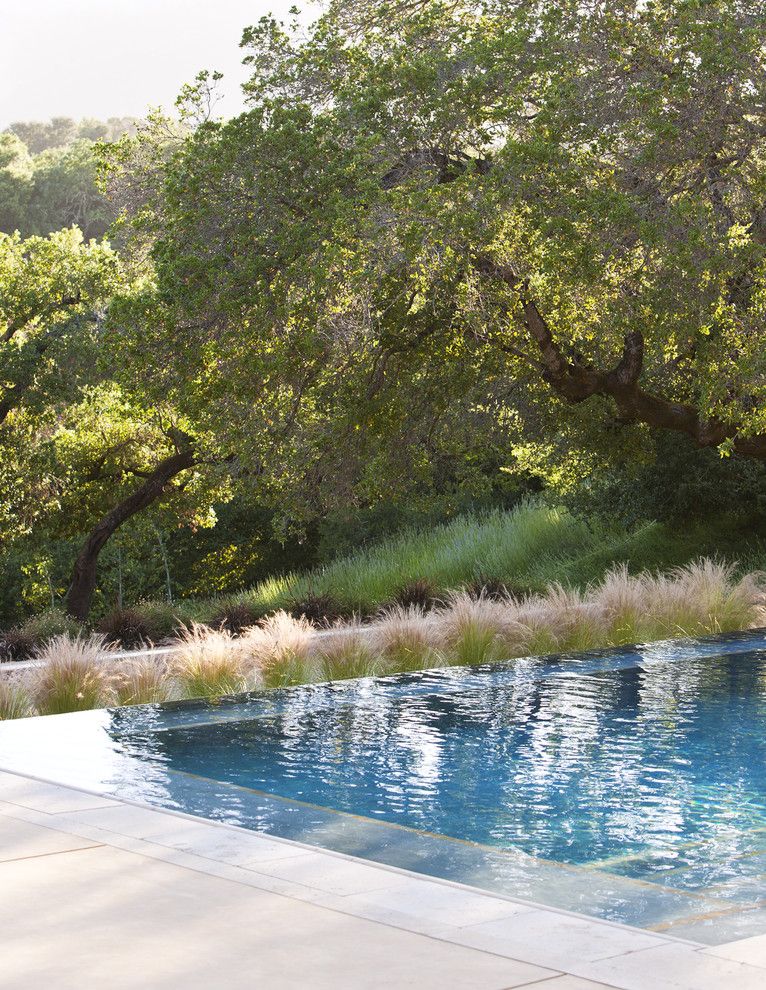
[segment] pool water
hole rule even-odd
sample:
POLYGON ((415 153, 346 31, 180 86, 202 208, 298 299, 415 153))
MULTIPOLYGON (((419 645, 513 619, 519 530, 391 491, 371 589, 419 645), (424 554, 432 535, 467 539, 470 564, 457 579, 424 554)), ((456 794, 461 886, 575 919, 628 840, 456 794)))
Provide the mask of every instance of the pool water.
POLYGON ((712 943, 766 932, 766 638, 758 633, 703 641, 668 642, 630 650, 521 660, 475 668, 454 668, 249 695, 223 701, 156 706, 26 720, 0 725, 0 766, 212 818, 561 907, 712 943))

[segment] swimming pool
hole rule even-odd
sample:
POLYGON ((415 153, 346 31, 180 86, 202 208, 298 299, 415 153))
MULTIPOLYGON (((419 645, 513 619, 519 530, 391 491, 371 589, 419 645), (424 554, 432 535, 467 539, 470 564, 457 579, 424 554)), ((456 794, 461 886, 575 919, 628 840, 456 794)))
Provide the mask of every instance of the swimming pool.
POLYGON ((703 641, 668 642, 589 655, 531 658, 476 668, 456 668, 251 694, 221 701, 145 706, 22 720, 0 724, 0 768, 211 818, 566 909, 712 943, 766 932, 766 635, 760 632, 703 641))

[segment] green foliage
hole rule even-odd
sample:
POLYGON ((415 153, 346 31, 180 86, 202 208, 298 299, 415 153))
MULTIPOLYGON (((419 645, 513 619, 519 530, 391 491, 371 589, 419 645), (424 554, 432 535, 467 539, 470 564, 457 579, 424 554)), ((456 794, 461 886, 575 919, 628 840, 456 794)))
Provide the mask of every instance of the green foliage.
POLYGON ((22 236, 47 235, 58 229, 75 225, 88 237, 103 237, 114 216, 107 199, 98 187, 96 143, 114 141, 125 134, 135 133, 137 121, 130 118, 112 118, 108 121, 83 120, 78 123, 68 118, 55 118, 49 122, 16 122, 0 135, 0 232, 11 234, 19 230, 22 236))
POLYGON ((36 155, 49 149, 68 146, 78 140, 103 141, 115 141, 123 135, 135 133, 139 121, 131 117, 111 117, 104 121, 86 118, 78 121, 65 117, 55 117, 48 121, 16 121, 10 124, 6 132, 15 135, 28 149, 31 154, 36 155))
POLYGON ((291 600, 309 592, 329 595, 346 608, 368 614, 391 602, 407 582, 426 581, 439 595, 462 586, 484 587, 487 573, 510 590, 543 591, 549 583, 561 580, 581 588, 600 579, 615 563, 628 563, 632 571, 664 569, 685 563, 704 553, 726 552, 735 559, 746 551, 755 566, 766 554, 759 559, 749 538, 735 529, 714 528, 709 522, 699 529, 677 529, 657 523, 645 523, 631 529, 594 518, 586 520, 565 510, 529 502, 510 512, 497 511, 483 516, 464 516, 439 527, 410 531, 340 559, 307 574, 268 579, 242 597, 263 613, 288 605, 291 600))
MULTIPOLYGON (((117 256, 108 246, 84 242, 81 232, 74 228, 60 231, 47 238, 0 234, 0 324, 4 328, 0 343, 0 426, 12 412, 24 407, 41 414, 53 404, 77 397, 79 388, 92 377, 99 317, 105 303, 122 282, 122 270, 117 256)), ((24 420, 19 425, 23 437, 24 420)))
POLYGON ((310 587, 316 593, 330 594, 345 606, 368 613, 395 599, 403 585, 425 579, 440 591, 456 588, 487 572, 510 581, 525 581, 542 589, 557 561, 576 558, 593 549, 600 539, 585 523, 563 511, 534 505, 524 505, 510 513, 495 512, 483 517, 462 517, 437 528, 411 531, 335 561, 309 575, 269 581, 254 587, 251 599, 261 607, 275 608, 310 587))
POLYGON ((61 636, 77 637, 82 631, 81 625, 60 609, 52 608, 35 615, 26 620, 20 629, 36 644, 41 646, 54 637, 61 636))
POLYGON ((761 518, 761 468, 737 468, 731 453, 766 459, 766 359, 762 345, 766 292, 764 12, 745 0, 530 4, 524 0, 394 3, 331 2, 315 26, 300 34, 268 17, 246 32, 248 110, 230 122, 210 116, 210 75, 183 89, 181 122, 154 115, 137 131, 126 121, 15 124, 0 136, 0 227, 20 234, 0 235, 0 615, 16 624, 26 613, 60 601, 86 537, 118 520, 94 551, 103 565, 94 598, 98 615, 163 591, 154 626, 162 637, 176 628, 183 595, 212 599, 188 607, 187 618, 215 616, 232 595, 256 616, 333 598, 343 610, 375 611, 415 581, 430 581, 438 593, 465 584, 540 590, 554 579, 582 587, 618 560, 656 568, 738 540, 722 530, 761 518), (544 485, 574 511, 527 506, 514 515, 480 514, 544 485), (135 495, 181 449, 189 458, 145 503, 135 495), (679 431, 709 450, 698 455, 656 437, 658 425, 679 431), (105 243, 86 242, 116 216, 120 257, 105 243), (691 512, 710 533, 681 531, 691 512))
POLYGON ((26 148, 21 140, 13 134, 0 133, 0 231, 11 233, 20 229, 25 229, 29 198, 31 194, 32 182, 32 163, 26 148))
POLYGON ((696 449, 687 439, 659 433, 641 450, 634 450, 633 455, 602 466, 568 492, 567 503, 577 511, 609 517, 633 527, 643 520, 652 519, 679 528, 692 524, 698 529, 704 529, 705 524, 728 519, 761 535, 766 525, 766 470, 760 462, 736 458, 721 458, 717 451, 696 449))

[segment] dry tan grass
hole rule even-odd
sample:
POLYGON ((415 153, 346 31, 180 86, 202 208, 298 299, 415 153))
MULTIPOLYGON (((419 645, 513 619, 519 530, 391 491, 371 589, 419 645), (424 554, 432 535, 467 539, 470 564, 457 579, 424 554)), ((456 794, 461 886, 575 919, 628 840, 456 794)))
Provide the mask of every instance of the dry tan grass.
POLYGON ((319 666, 312 654, 312 644, 317 631, 304 617, 296 618, 281 610, 265 620, 260 627, 253 627, 243 638, 243 647, 262 673, 263 683, 269 687, 279 687, 315 681, 319 676, 319 666))
POLYGON ((257 683, 257 673, 241 638, 236 638, 228 631, 195 624, 182 632, 173 643, 175 651, 169 664, 169 670, 184 698, 227 695, 245 691, 257 683))
POLYGON ((372 652, 380 656, 382 669, 387 672, 420 670, 425 667, 439 665, 442 661, 442 655, 439 650, 441 635, 434 613, 426 613, 417 606, 394 606, 381 613, 380 617, 369 627, 368 635, 372 652))
POLYGON ((651 613, 665 628, 668 635, 697 635, 744 628, 757 622, 761 611, 763 594, 761 574, 750 574, 738 580, 734 579, 733 566, 704 559, 652 579, 648 596, 651 600, 651 613))
POLYGON ((171 700, 174 696, 174 685, 165 665, 152 659, 136 660, 113 666, 111 676, 111 682, 116 704, 123 706, 145 704, 156 704, 171 700))
POLYGON ((0 680, 0 720, 21 718, 31 715, 34 711, 31 697, 22 679, 6 676, 0 680))
POLYGON ((315 640, 315 654, 322 680, 343 679, 376 675, 383 672, 382 658, 375 651, 362 628, 337 625, 327 635, 315 640))
POLYGON ((461 664, 477 664, 499 659, 505 656, 517 625, 515 618, 516 604, 512 598, 502 599, 491 599, 482 594, 475 597, 464 590, 448 596, 446 605, 434 615, 432 623, 438 634, 438 644, 448 661, 461 664))
POLYGON ((457 592, 440 609, 427 613, 417 607, 392 607, 367 626, 339 626, 321 634, 307 622, 280 611, 238 638, 223 630, 194 625, 175 640, 176 653, 167 666, 150 661, 119 665, 108 660, 108 650, 101 636, 54 636, 39 653, 40 669, 0 682, 0 718, 79 710, 113 703, 130 704, 162 701, 175 694, 190 697, 230 694, 260 686, 275 687, 321 680, 391 673, 454 663, 472 664, 527 655, 579 650, 685 635, 695 636, 743 629, 766 623, 765 575, 751 574, 737 580, 731 567, 712 560, 701 560, 667 574, 630 574, 625 566, 613 568, 600 583, 582 593, 553 583, 544 594, 496 599, 457 592))
POLYGON ((587 595, 557 583, 549 586, 545 595, 527 599, 521 605, 516 619, 526 631, 524 645, 528 654, 555 650, 568 651, 584 650, 605 644, 608 624, 602 608, 587 595))
POLYGON ((30 687, 35 706, 39 714, 54 714, 95 708, 110 704, 113 700, 108 667, 101 658, 111 650, 101 635, 86 636, 62 634, 51 638, 36 655, 42 666, 34 671, 30 679, 30 687))

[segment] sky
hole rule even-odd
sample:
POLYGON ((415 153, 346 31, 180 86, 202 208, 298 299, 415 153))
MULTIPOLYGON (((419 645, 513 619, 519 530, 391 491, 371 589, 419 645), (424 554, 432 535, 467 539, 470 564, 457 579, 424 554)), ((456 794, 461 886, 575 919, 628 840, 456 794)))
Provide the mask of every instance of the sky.
POLYGON ((182 85, 204 68, 224 72, 223 99, 217 110, 226 117, 242 109, 238 85, 247 77, 238 47, 243 28, 270 11, 284 18, 295 0, 0 0, 0 129, 15 120, 46 120, 53 116, 106 118, 110 116, 142 116, 151 105, 171 108, 182 85))

